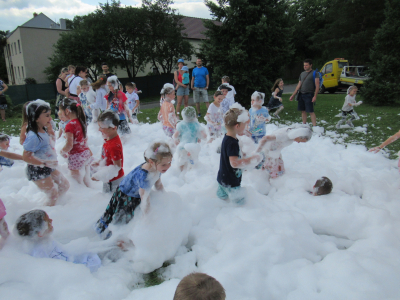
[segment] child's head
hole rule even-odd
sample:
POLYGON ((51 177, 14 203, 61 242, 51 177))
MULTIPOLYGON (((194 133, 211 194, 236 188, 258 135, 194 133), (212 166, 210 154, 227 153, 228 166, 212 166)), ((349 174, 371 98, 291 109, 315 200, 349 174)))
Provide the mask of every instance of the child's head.
POLYGON ((221 79, 222 83, 228 83, 229 85, 230 79, 228 76, 223 76, 221 79))
POLYGON ((16 230, 18 234, 23 237, 29 237, 33 238, 37 237, 41 238, 50 235, 53 230, 52 221, 44 210, 32 210, 22 215, 17 219, 16 224, 16 230))
POLYGON ((271 90, 273 92, 279 87, 281 90, 283 87, 284 83, 282 78, 278 78, 275 82, 271 90))
POLYGON ((222 91, 224 96, 226 97, 227 93, 228 95, 228 92, 232 90, 232 89, 229 85, 228 83, 224 83, 220 85, 218 89, 218 90, 222 91))
POLYGON ((350 86, 347 91, 347 94, 351 96, 357 95, 356 94, 358 90, 359 89, 355 86, 350 86))
POLYGON ((333 188, 333 185, 330 179, 324 176, 317 180, 313 188, 313 194, 314 196, 325 195, 330 194, 333 188))
POLYGON ((182 110, 182 115, 183 121, 189 122, 193 122, 197 120, 196 113, 196 109, 194 107, 190 106, 186 107, 182 110))
POLYGON ((221 104, 225 97, 222 91, 218 90, 214 93, 213 99, 214 97, 214 101, 218 103, 218 105, 221 104))
POLYGON ((39 130, 45 126, 50 125, 51 119, 52 121, 51 114, 51 109, 49 103, 39 99, 38 100, 32 101, 27 104, 26 107, 27 120, 28 120, 27 132, 32 131, 38 134, 39 130))
POLYGON ((311 139, 312 135, 312 131, 311 129, 308 125, 304 124, 299 124, 301 125, 295 125, 288 128, 287 131, 289 139, 296 141, 298 143, 302 143, 307 142, 311 139))
POLYGON ((164 173, 168 170, 171 165, 172 157, 172 153, 168 144, 164 142, 154 142, 147 148, 144 154, 145 161, 151 165, 153 167, 155 167, 156 171, 163 173, 164 173))
POLYGON ((175 98, 175 89, 173 85, 169 83, 165 83, 160 93, 164 98, 168 97, 171 100, 175 98))
POLYGON ((74 74, 75 72, 76 67, 74 65, 70 65, 69 64, 68 69, 69 74, 74 74))
POLYGON ((86 78, 87 72, 87 68, 83 66, 77 66, 75 69, 75 75, 80 77, 82 78, 86 78))
POLYGON ((103 75, 99 76, 96 82, 92 83, 92 88, 95 90, 99 89, 101 86, 105 86, 107 83, 107 76, 103 75))
POLYGON ((0 134, 0 149, 3 150, 8 150, 10 142, 10 137, 8 135, 1 133, 0 134))
POLYGON ((99 115, 98 120, 99 131, 103 134, 103 138, 107 139, 110 137, 117 135, 117 131, 119 123, 119 117, 117 113, 113 111, 110 110, 106 110, 99 115))
POLYGON ((59 111, 58 114, 59 119, 63 122, 69 121, 68 120, 68 119, 65 115, 64 111, 59 111))
POLYGON ((186 276, 181 280, 176 289, 173 300, 206 300, 210 299, 215 300, 224 300, 226 297, 225 291, 221 283, 214 278, 206 274, 202 273, 193 273, 186 276))
POLYGON ((234 103, 231 107, 224 115, 224 123, 227 130, 228 131, 232 131, 236 134, 242 135, 245 129, 247 123, 250 121, 248 112, 238 103, 234 103))
POLYGON ((251 106, 253 107, 262 108, 260 107, 264 104, 265 94, 257 91, 256 91, 252 94, 251 99, 251 106))
POLYGON ((87 80, 81 80, 79 84, 81 86, 81 90, 85 93, 87 93, 89 90, 89 84, 87 80))
POLYGON ((83 107, 75 100, 69 98, 65 98, 59 102, 59 111, 63 113, 65 115, 66 119, 70 120, 71 118, 76 117, 79 121, 81 124, 83 132, 84 137, 86 138, 87 131, 86 124, 86 116, 84 112, 83 107))
POLYGON ((125 87, 128 93, 131 94, 133 93, 136 88, 136 84, 133 82, 129 82, 125 84, 125 87))
POLYGON ((185 73, 188 72, 189 72, 189 70, 187 66, 183 66, 181 70, 185 73))
POLYGON ((115 92, 114 91, 119 89, 119 83, 120 83, 117 76, 114 75, 107 78, 107 84, 111 92, 115 92))

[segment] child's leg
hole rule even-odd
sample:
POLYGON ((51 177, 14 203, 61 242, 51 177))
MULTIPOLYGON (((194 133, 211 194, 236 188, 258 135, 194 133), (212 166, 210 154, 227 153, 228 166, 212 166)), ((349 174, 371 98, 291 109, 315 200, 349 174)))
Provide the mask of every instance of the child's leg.
POLYGON ((0 235, 3 239, 7 239, 7 238, 9 235, 10 234, 8 228, 6 221, 5 221, 4 218, 0 219, 0 235))
POLYGON ((85 166, 84 171, 83 181, 84 183, 87 187, 90 187, 91 178, 90 177, 90 166, 89 164, 85 166))
POLYGON ((345 116, 342 112, 342 119, 340 120, 339 121, 336 125, 336 128, 340 128, 340 125, 346 122, 346 114, 345 116))
POLYGON ((80 173, 80 170, 70 170, 71 172, 71 176, 80 184, 84 183, 83 182, 82 177, 80 173))
POLYGON ((216 194, 219 198, 223 200, 227 200, 229 198, 227 192, 226 192, 224 187, 218 183, 218 188, 216 194))
POLYGON ((234 203, 240 205, 244 205, 245 203, 245 189, 241 188, 243 187, 237 186, 239 187, 227 188, 227 192, 230 200, 234 203))
POLYGON ((48 206, 54 206, 56 203, 58 199, 59 195, 59 193, 57 189, 54 185, 54 183, 52 177, 53 176, 51 176, 44 179, 42 179, 34 181, 34 182, 42 191, 46 193, 49 199, 49 203, 48 206))
POLYGON ((277 117, 280 112, 284 109, 284 106, 281 106, 275 111, 274 116, 276 116, 277 117))
POLYGON ((62 174, 62 173, 57 170, 55 170, 51 173, 51 177, 54 182, 58 185, 58 192, 59 196, 61 196, 65 194, 68 190, 70 186, 69 182, 68 181, 62 174))

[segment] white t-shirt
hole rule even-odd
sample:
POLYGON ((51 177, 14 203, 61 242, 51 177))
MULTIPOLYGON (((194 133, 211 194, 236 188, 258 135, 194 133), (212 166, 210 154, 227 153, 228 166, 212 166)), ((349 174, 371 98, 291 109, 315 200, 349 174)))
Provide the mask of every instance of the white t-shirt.
POLYGON ((73 94, 77 96, 77 87, 79 86, 80 82, 80 81, 85 80, 85 79, 75 75, 68 79, 69 91, 70 94, 73 94))
POLYGON ((213 122, 221 124, 223 123, 223 119, 222 106, 218 107, 213 103, 211 103, 208 108, 207 113, 210 114, 210 118, 213 122))
POLYGON ((231 85, 228 86, 232 89, 232 90, 228 92, 227 96, 225 97, 234 103, 234 97, 236 94, 235 88, 231 85))
POLYGON ((353 106, 350 106, 349 103, 354 104, 356 103, 355 97, 357 96, 352 96, 348 95, 345 97, 345 101, 344 104, 342 108, 342 111, 349 111, 353 110, 353 106))
POLYGON ((126 91, 126 95, 128 99, 127 101, 129 109, 132 111, 136 104, 136 101, 140 100, 139 99, 139 95, 138 97, 137 93, 133 92, 131 94, 127 92, 126 91))
POLYGON ((92 109, 97 109, 106 110, 107 108, 107 100, 104 98, 107 93, 105 86, 101 86, 100 88, 96 90, 96 98, 95 103, 94 103, 89 107, 92 109))

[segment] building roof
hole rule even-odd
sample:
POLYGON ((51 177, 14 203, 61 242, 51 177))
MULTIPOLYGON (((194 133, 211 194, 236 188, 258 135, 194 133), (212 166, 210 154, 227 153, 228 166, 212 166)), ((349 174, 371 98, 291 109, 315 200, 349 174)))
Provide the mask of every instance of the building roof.
POLYGON ((42 13, 40 13, 28 21, 21 25, 21 27, 28 27, 43 28, 50 29, 48 28, 55 29, 60 29, 60 24, 57 23, 52 20, 48 17, 42 13))
MULTIPOLYGON (((208 19, 197 18, 193 17, 188 17, 184 16, 181 20, 185 28, 182 32, 182 33, 187 35, 186 38, 193 39, 206 39, 206 36, 203 34, 206 30, 205 25, 204 27, 203 21, 208 19)), ((212 21, 216 24, 219 25, 222 23, 217 21, 212 21)))

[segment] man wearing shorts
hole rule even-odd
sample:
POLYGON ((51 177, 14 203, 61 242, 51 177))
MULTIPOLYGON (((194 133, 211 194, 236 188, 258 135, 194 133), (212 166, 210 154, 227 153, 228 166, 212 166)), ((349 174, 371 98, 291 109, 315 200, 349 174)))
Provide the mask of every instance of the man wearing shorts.
POLYGON ((208 110, 209 104, 208 92, 209 82, 209 73, 206 67, 202 66, 202 60, 198 58, 196 63, 197 67, 193 69, 192 74, 191 87, 193 90, 194 100, 198 114, 198 117, 201 117, 200 108, 200 104, 201 98, 205 103, 208 110))
POLYGON ((289 100, 292 101, 297 92, 300 91, 298 99, 298 110, 302 112, 302 119, 304 125, 307 121, 307 113, 309 113, 313 126, 316 126, 316 116, 314 112, 314 107, 317 97, 319 90, 319 74, 320 73, 316 72, 315 77, 315 83, 314 80, 312 65, 312 60, 307 58, 304 62, 304 69, 305 71, 301 73, 299 78, 299 82, 294 92, 289 100))

